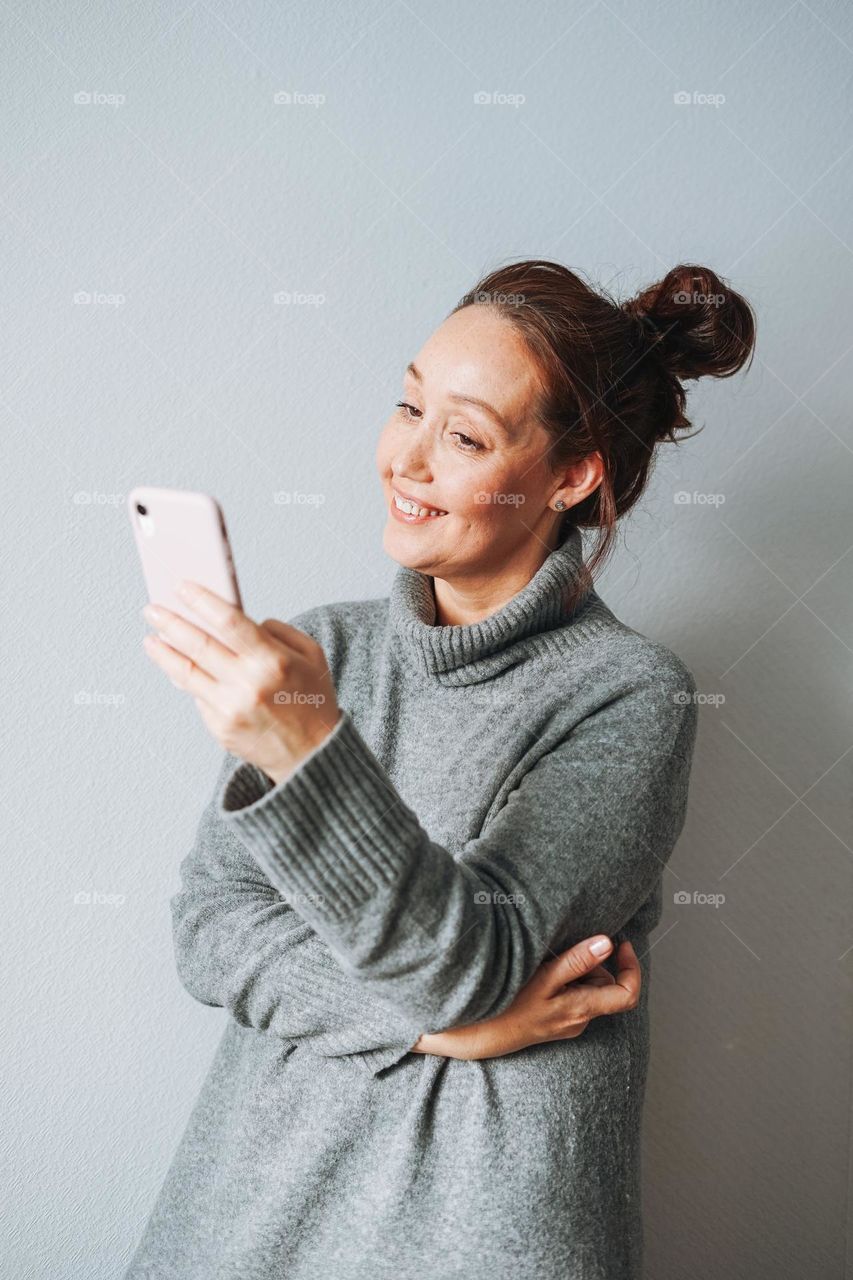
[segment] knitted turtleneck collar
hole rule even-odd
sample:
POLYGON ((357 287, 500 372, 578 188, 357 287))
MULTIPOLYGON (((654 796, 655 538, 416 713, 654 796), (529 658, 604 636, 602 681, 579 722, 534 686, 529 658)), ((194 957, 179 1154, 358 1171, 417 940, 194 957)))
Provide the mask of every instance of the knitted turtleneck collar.
POLYGON ((528 583, 496 612, 481 621, 466 625, 435 625, 436 607, 432 577, 404 566, 398 567, 389 596, 389 621, 405 659, 426 674, 447 685, 465 685, 485 680, 522 660, 529 653, 539 650, 563 651, 591 630, 605 626, 613 616, 591 587, 586 590, 570 616, 566 611, 567 590, 575 584, 582 565, 583 550, 582 533, 574 528, 549 555, 528 583))

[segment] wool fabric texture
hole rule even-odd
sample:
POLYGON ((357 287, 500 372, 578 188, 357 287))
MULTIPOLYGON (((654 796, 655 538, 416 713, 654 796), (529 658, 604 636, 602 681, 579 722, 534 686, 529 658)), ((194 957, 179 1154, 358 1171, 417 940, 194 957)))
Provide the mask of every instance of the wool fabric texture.
POLYGON ((640 1280, 643 1250, 640 1180, 641 1119, 648 1064, 649 934, 660 921, 665 868, 684 824, 697 722, 695 678, 673 651, 622 623, 590 586, 569 613, 565 604, 582 562, 582 534, 572 529, 525 586, 494 614, 468 626, 437 625, 433 578, 400 565, 388 597, 314 607, 290 621, 323 644, 342 712, 326 739, 280 784, 228 752, 180 873, 180 888, 170 902, 178 977, 195 1000, 228 1011, 224 1031, 124 1280, 593 1280, 640 1280), (482 1020, 504 1011, 543 961, 597 932, 632 941, 642 966, 642 996, 634 1010, 593 1019, 582 1034, 482 1061, 411 1053, 419 1034, 482 1020))

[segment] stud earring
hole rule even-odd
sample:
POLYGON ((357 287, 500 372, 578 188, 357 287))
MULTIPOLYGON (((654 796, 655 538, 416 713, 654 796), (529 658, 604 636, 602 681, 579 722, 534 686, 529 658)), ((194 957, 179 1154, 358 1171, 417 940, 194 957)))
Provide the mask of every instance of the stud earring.
POLYGON ((560 498, 555 504, 555 510, 562 511, 566 509, 566 503, 560 498))

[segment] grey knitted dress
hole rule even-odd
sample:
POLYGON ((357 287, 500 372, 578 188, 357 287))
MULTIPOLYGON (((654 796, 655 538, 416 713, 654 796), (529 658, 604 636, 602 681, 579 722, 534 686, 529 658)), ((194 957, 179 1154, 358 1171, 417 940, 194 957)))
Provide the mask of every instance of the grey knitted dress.
POLYGON ((620 622, 592 589, 568 617, 564 602, 583 550, 575 530, 503 609, 475 625, 436 626, 432 579, 400 566, 388 598, 315 607, 290 620, 323 644, 343 714, 329 737, 278 786, 256 767, 227 754, 171 902, 178 973, 193 998, 229 1012, 221 1040, 124 1280, 638 1280, 641 1274, 640 1125, 648 1059, 649 933, 660 920, 664 867, 683 825, 696 727, 695 681, 678 656, 620 622), (408 1052, 421 1033, 484 1019, 505 1009, 543 960, 596 932, 632 939, 643 968, 642 1001, 630 1012, 594 1019, 582 1035, 487 1060, 466 1061, 408 1052))

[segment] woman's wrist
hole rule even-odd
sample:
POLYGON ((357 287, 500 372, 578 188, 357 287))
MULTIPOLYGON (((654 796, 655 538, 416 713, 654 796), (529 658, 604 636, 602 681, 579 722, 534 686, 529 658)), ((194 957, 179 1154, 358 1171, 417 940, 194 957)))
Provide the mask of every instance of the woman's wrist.
POLYGON ((411 1051, 470 1060, 488 1058, 518 1051, 533 1042, 528 1038, 524 1038, 516 1024, 499 1017, 435 1033, 423 1033, 411 1051))

